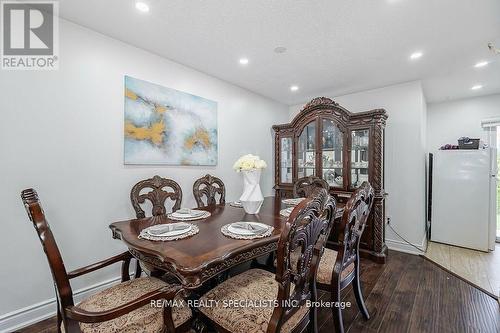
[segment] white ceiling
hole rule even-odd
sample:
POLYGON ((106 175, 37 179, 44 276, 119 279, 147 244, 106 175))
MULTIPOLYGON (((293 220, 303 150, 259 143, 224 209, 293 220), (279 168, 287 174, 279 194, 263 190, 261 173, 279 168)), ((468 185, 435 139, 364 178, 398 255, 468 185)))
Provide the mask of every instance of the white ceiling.
POLYGON ((500 49, 500 0, 265 0, 145 0, 151 7, 150 13, 141 13, 135 9, 135 0, 60 0, 60 15, 64 18, 107 35, 160 55, 289 105, 295 104, 326 91, 339 95, 419 79, 423 81, 427 100, 432 102, 500 92, 500 55, 496 56, 486 48, 488 41, 495 41, 500 49), (424 56, 416 61, 409 61, 409 55, 416 50, 423 50, 424 56), (493 63, 479 70, 472 67, 478 60, 488 60, 493 63), (477 83, 485 85, 482 90, 472 92, 469 87, 477 83), (288 48, 284 54, 277 54, 273 51, 278 45, 288 48), (241 66, 237 60, 244 56, 251 62, 246 66, 241 66), (293 84, 299 85, 299 91, 293 93, 288 89, 293 84))

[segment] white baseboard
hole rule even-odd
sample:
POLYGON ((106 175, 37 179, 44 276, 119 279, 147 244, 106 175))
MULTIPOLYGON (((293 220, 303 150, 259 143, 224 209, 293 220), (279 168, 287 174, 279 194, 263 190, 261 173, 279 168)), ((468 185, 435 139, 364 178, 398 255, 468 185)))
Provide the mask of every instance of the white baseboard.
MULTIPOLYGON (((50 318, 56 314, 56 298, 52 298, 0 316, 0 332, 3 333, 12 332, 40 321, 50 318)), ((75 304, 95 293, 111 286, 121 281, 121 277, 116 277, 78 290, 74 292, 74 296, 75 304)))
POLYGON ((427 241, 426 235, 425 234, 420 244, 412 244, 415 246, 421 249, 421 251, 418 251, 418 250, 407 243, 403 241, 399 240, 386 239, 385 243, 386 243, 387 247, 391 250, 407 253, 415 255, 421 255, 425 253, 425 251, 424 253, 426 247, 427 241))

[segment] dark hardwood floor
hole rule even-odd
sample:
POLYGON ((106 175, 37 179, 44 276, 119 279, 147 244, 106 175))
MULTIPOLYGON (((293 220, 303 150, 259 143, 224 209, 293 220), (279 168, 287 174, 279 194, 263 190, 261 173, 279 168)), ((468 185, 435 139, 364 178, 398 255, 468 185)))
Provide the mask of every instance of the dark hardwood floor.
MULTIPOLYGON (((439 333, 454 332, 500 332, 500 310, 498 301, 421 257, 391 251, 386 265, 379 265, 363 259, 361 276, 366 304, 371 316, 370 320, 365 321, 357 309, 353 292, 349 286, 343 293, 343 301, 352 303, 352 307, 343 310, 345 330, 352 333, 357 332, 434 332, 439 333)), ((330 333, 334 332, 330 309, 322 308, 318 310, 318 326, 320 332, 330 333)), ((49 333, 56 332, 55 317, 18 331, 26 333, 39 332, 49 333)), ((330 293, 321 293, 321 299, 329 301, 330 293)))

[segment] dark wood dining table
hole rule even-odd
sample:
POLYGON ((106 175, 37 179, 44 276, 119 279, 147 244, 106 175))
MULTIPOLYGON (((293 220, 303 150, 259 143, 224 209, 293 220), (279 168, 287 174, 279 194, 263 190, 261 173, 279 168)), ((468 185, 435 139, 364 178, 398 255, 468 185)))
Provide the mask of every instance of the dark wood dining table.
MULTIPOLYGON (((169 272, 177 277, 185 289, 193 290, 199 288, 206 282, 221 273, 235 266, 258 257, 275 251, 282 228, 286 222, 286 218, 280 215, 280 210, 286 208, 279 197, 266 197, 258 215, 246 214, 242 208, 232 206, 228 204, 198 208, 210 212, 211 216, 205 219, 189 222, 199 226, 199 233, 188 238, 172 241, 153 241, 139 238, 140 231, 153 225, 177 222, 169 219, 166 215, 135 219, 111 223, 110 228, 113 234, 113 238, 122 240, 126 245, 133 256, 157 269, 169 272), (221 233, 221 227, 229 223, 239 221, 251 221, 263 223, 275 227, 271 236, 252 240, 241 240, 228 237, 221 233)), ((343 206, 338 203, 337 217, 342 214, 343 206)))

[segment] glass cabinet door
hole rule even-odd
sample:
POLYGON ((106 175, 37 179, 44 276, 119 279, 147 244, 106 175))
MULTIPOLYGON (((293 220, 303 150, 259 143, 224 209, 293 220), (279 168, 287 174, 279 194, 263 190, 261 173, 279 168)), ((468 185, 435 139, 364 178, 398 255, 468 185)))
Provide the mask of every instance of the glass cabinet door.
POLYGON ((327 181, 330 186, 335 187, 343 187, 343 134, 333 121, 328 119, 322 119, 322 161, 323 179, 327 181))
POLYGON ((360 130, 355 130, 351 132, 351 148, 352 146, 351 155, 351 188, 356 188, 360 186, 364 181, 368 181, 369 159, 368 149, 369 145, 369 129, 362 129, 360 130))
POLYGON ((300 136, 298 141, 297 154, 297 164, 298 178, 315 175, 315 170, 316 166, 315 163, 316 141, 316 122, 312 122, 305 126, 300 136))
POLYGON ((280 139, 280 183, 293 183, 292 174, 292 155, 293 139, 290 137, 284 137, 280 139))

